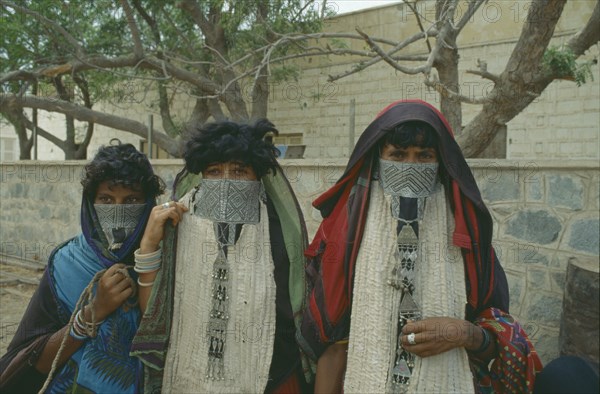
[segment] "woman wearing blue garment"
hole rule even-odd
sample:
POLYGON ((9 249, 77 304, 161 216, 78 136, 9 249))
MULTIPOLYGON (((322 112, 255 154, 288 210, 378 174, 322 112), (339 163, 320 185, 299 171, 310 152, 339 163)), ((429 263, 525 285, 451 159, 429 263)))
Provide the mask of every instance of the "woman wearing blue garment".
POLYGON ((81 214, 82 233, 59 246, 51 255, 41 282, 28 307, 7 352, 0 361, 0 389, 2 393, 17 392, 37 392, 42 388, 50 372, 54 371, 46 391, 50 393, 89 392, 133 393, 142 391, 141 383, 142 367, 137 358, 129 356, 131 342, 137 330, 140 318, 137 296, 136 273, 133 269, 134 251, 138 248, 146 226, 151 227, 170 218, 176 223, 179 215, 177 209, 155 209, 156 197, 164 192, 164 183, 153 171, 148 159, 129 143, 102 147, 92 161, 85 168, 81 214), (77 308, 79 297, 94 279, 98 280, 93 286, 90 301, 77 308), (75 310, 73 324, 68 323, 75 310), (60 352, 55 368, 52 364, 60 352))

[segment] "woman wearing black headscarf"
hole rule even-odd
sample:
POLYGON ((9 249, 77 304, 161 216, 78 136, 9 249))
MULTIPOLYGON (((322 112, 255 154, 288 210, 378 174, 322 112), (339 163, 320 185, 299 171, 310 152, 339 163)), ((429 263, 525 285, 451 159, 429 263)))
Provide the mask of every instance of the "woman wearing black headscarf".
POLYGON ((138 247, 147 224, 152 221, 152 212, 158 212, 155 198, 164 191, 165 184, 154 172, 146 156, 135 149, 132 144, 120 144, 101 147, 95 157, 85 168, 81 214, 81 234, 63 243, 52 252, 42 279, 5 354, 0 360, 0 390, 4 393, 38 392, 47 380, 47 393, 82 392, 109 392, 134 393, 143 391, 142 380, 142 366, 136 358, 129 355, 132 340, 139 324, 140 312, 137 302, 134 265, 134 250, 138 247), (95 277, 99 279, 92 289, 93 297, 90 303, 79 306, 78 298, 95 277), (75 311, 75 318, 71 323, 70 318, 75 311))
POLYGON ((313 203, 325 218, 307 251, 310 294, 298 338, 305 351, 318 361, 315 391, 320 392, 340 392, 343 383, 345 392, 468 391, 530 391, 541 364, 525 333, 508 313, 508 288, 505 276, 492 247, 492 221, 469 168, 444 117, 428 103, 414 100, 395 102, 382 111, 361 136, 342 177, 333 187, 313 203), (490 371, 486 366, 495 359, 490 371))

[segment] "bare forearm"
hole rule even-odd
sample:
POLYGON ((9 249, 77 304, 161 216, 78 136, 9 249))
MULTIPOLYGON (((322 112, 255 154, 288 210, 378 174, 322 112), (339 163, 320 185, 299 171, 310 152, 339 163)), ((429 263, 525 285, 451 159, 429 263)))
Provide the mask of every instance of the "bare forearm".
POLYGON ((148 262, 149 255, 155 254, 160 248, 159 244, 155 242, 149 241, 148 242, 144 237, 140 245, 139 254, 136 253, 136 270, 138 273, 138 297, 140 309, 143 315, 147 308, 148 303, 160 265, 160 255, 156 255, 151 258, 156 261, 150 264, 159 263, 158 268, 153 271, 148 271, 144 269, 140 271, 139 266, 140 262, 137 259, 146 259, 145 265, 149 263, 148 262))
MULTIPOLYGON (((148 286, 138 285, 138 294, 139 304, 142 315, 144 314, 147 308, 148 302, 154 285, 148 286)), ((138 284, 147 284, 154 283, 158 271, 147 273, 139 273, 139 280, 138 284)))
POLYGON ((477 325, 473 325, 472 335, 469 342, 465 345, 465 349, 469 351, 478 358, 482 360, 491 360, 497 356, 497 350, 494 335, 487 330, 487 341, 483 334, 485 329, 477 325), (486 347, 484 342, 488 342, 486 347), (482 345, 485 348, 481 349, 482 345))
POLYGON ((341 344, 336 343, 328 347, 326 351, 321 356, 318 361, 315 385, 315 394, 328 394, 341 393, 343 390, 343 380, 345 372, 347 360, 347 351, 348 345, 347 343, 341 344))
POLYGON ((65 345, 58 361, 58 366, 62 366, 79 348, 84 342, 74 338, 69 335, 69 326, 65 326, 50 337, 35 365, 35 368, 40 372, 44 374, 48 374, 52 367, 53 362, 64 338, 65 334, 67 337, 65 345))

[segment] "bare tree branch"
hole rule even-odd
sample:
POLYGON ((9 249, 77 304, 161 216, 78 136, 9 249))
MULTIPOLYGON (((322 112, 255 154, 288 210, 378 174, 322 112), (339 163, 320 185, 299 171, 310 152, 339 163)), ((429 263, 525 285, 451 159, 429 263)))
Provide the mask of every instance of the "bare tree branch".
POLYGON ((133 12, 127 0, 120 0, 120 3, 124 11, 127 22, 131 33, 134 46, 134 55, 139 58, 143 57, 144 53, 139 31, 138 27, 135 20, 133 12))
POLYGON ((26 80, 33 81, 37 80, 35 74, 24 70, 16 70, 7 73, 3 75, 0 75, 0 83, 4 83, 10 81, 21 80, 26 80))
POLYGON ((192 0, 183 0, 179 5, 182 9, 190 13, 191 16, 206 38, 210 42, 214 42, 215 39, 211 24, 210 23, 200 8, 197 2, 192 0))
POLYGON ((467 10, 455 28, 456 32, 459 33, 466 25, 480 6, 488 0, 472 0, 468 2, 468 6, 467 10))
MULTIPOLYGON (((98 70, 110 72, 112 69, 131 68, 139 67, 145 69, 163 72, 164 69, 170 76, 189 83, 210 94, 217 94, 220 90, 220 86, 213 81, 201 75, 184 69, 151 57, 146 58, 141 61, 134 56, 130 55, 111 58, 100 56, 95 56, 79 59, 75 59, 63 64, 46 67, 31 73, 37 77, 55 77, 60 75, 79 72, 89 70, 98 70)), ((135 79, 142 79, 157 80, 160 78, 152 78, 129 75, 129 74, 117 73, 119 75, 135 79)), ((20 75, 14 72, 2 76, 3 83, 10 79, 14 79, 20 75)))
MULTIPOLYGON (((497 83, 488 96, 489 102, 484 104, 481 111, 469 124, 465 129, 463 134, 457 137, 457 141, 461 147, 466 157, 475 157, 486 147, 499 129, 516 116, 534 100, 553 80, 541 66, 542 57, 553 35, 557 23, 562 13, 566 0, 533 0, 519 39, 497 83)), ((592 15, 583 31, 587 31, 589 23, 597 22, 592 15)), ((588 39, 595 36, 591 34, 587 35, 588 39)))
POLYGON ((169 136, 176 137, 179 133, 179 131, 173 122, 167 93, 165 83, 160 80, 157 85, 159 96, 159 106, 162 122, 163 127, 169 136))
MULTIPOLYGON (((414 4, 408 1, 404 3, 407 5, 405 6, 409 7, 415 16, 418 25, 421 32, 426 33, 422 23, 421 20, 420 14, 418 12, 416 8, 417 1, 416 0, 414 4)), ((428 50, 428 52, 432 52, 432 48, 428 38, 427 36, 425 39, 428 50)))
POLYGON ((160 33, 155 19, 146 12, 141 3, 140 0, 132 0, 132 4, 138 13, 146 23, 150 29, 152 33, 154 40, 157 45, 160 45, 161 41, 160 33))
POLYGON ((484 97, 480 98, 473 98, 462 95, 454 91, 445 85, 436 80, 425 78, 424 83, 425 85, 434 89, 438 92, 441 96, 449 98, 453 100, 457 100, 463 103, 471 104, 475 104, 479 105, 487 103, 489 99, 484 97))
POLYGON ((466 70, 466 73, 480 76, 481 77, 492 81, 497 83, 499 81, 500 77, 497 75, 486 71, 476 70, 466 70))
MULTIPOLYGON (((109 127, 115 129, 130 132, 143 138, 147 138, 147 125, 130 119, 93 110, 75 104, 60 100, 36 97, 32 96, 24 96, 20 97, 13 94, 2 93, 0 96, 0 111, 4 112, 5 108, 18 107, 37 108, 52 112, 56 112, 71 116, 81 121, 91 122, 109 127)), ((153 130, 153 137, 159 145, 170 154, 176 157, 180 157, 179 140, 170 137, 161 131, 153 130)))
POLYGON ((600 2, 596 2, 594 10, 590 18, 583 29, 582 29, 571 37, 565 45, 578 57, 584 54, 591 46, 600 41, 600 2))
POLYGON ((480 77, 493 81, 494 83, 498 83, 500 79, 500 76, 487 71, 487 62, 480 59, 477 59, 477 65, 479 69, 480 70, 467 70, 466 73, 480 76, 480 77))
MULTIPOLYGON (((388 57, 393 54, 401 50, 411 44, 421 39, 428 37, 435 36, 438 34, 436 30, 432 28, 428 29, 425 33, 421 32, 417 33, 401 42, 396 44, 393 48, 386 53, 388 57)), ((383 60, 381 56, 377 56, 371 60, 361 63, 360 63, 351 69, 339 74, 335 75, 329 75, 328 79, 329 83, 363 70, 383 60)))
POLYGON ((371 40, 369 36, 358 28, 355 30, 364 38, 367 43, 384 61, 397 70, 402 72, 406 74, 415 75, 413 74, 423 73, 427 74, 430 72, 433 61, 434 56, 430 55, 428 60, 426 64, 422 66, 416 67, 411 68, 400 65, 392 59, 375 43, 371 40))
MULTIPOLYGON (((75 82, 81 91, 85 107, 91 109, 93 104, 91 98, 89 91, 89 87, 87 81, 80 75, 76 73, 73 77, 75 82)), ((93 135, 94 127, 94 122, 88 122, 87 126, 86 133, 82 142, 77 150, 76 156, 86 158, 87 148, 93 135)))
POLYGON ((221 73, 222 81, 225 87, 217 93, 225 104, 233 118, 237 120, 246 120, 249 118, 247 109, 234 71, 230 68, 225 68, 229 63, 226 58, 227 50, 227 44, 224 33, 223 27, 220 23, 221 17, 221 9, 216 6, 216 3, 211 3, 209 11, 209 17, 203 13, 198 3, 193 0, 185 0, 180 3, 181 8, 189 12, 192 18, 200 28, 205 38, 207 46, 218 53, 216 60, 222 64, 221 73))
MULTIPOLYGON (((268 44, 253 51, 231 63, 227 68, 231 68, 235 67, 260 53, 264 53, 270 46, 290 43, 298 41, 303 41, 325 39, 362 39, 361 35, 348 33, 328 33, 325 32, 321 33, 304 34, 290 35, 283 35, 275 34, 281 37, 281 39, 273 43, 268 44)), ((399 45, 397 41, 376 37, 371 37, 373 41, 381 44, 394 45, 392 46, 399 45)), ((429 35, 436 35, 435 31, 429 30, 429 35)), ((424 37, 420 37, 416 39, 423 38, 424 37)))
POLYGON ((24 116, 24 121, 26 128, 32 131, 35 127, 38 135, 46 139, 58 147, 62 150, 66 149, 65 148, 65 142, 61 140, 50 132, 46 130, 40 126, 36 126, 32 121, 25 117, 24 116))

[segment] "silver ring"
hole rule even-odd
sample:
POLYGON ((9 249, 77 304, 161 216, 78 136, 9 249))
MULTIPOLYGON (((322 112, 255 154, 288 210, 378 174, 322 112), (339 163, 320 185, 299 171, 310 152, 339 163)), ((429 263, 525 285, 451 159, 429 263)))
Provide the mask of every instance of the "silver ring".
POLYGON ((168 209, 170 206, 170 202, 166 202, 162 204, 162 208, 164 209, 168 209))
POLYGON ((408 343, 411 345, 416 345, 415 337, 415 333, 409 333, 407 337, 408 343))

